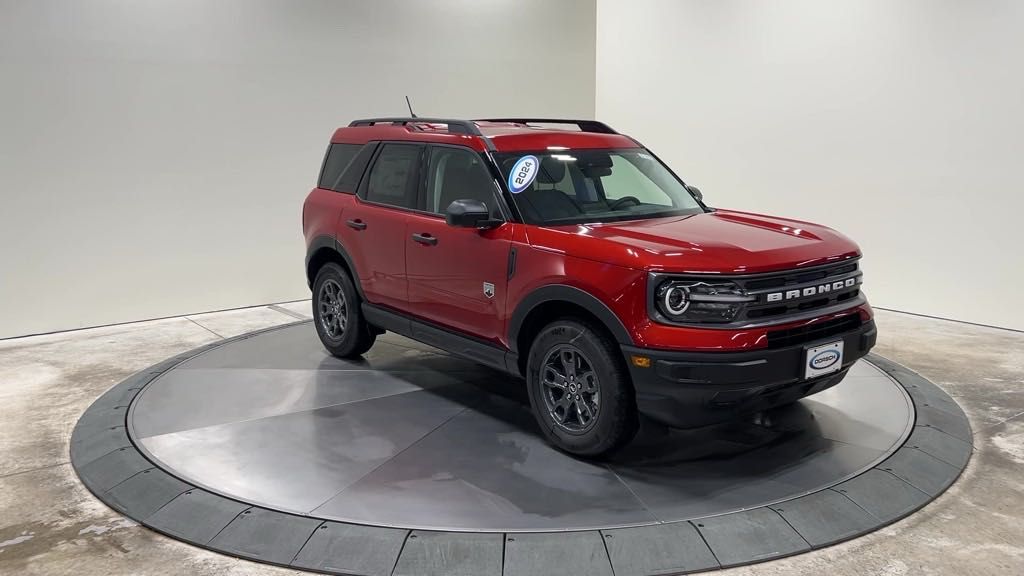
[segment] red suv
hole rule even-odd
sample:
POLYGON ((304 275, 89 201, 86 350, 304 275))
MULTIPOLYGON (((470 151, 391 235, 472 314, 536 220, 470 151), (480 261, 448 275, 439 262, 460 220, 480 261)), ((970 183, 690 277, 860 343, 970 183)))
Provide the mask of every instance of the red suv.
POLYGON ((636 432, 639 414, 674 427, 696 427, 791 402, 839 383, 851 365, 874 346, 876 335, 871 309, 861 291, 858 246, 830 228, 805 222, 707 207, 698 189, 687 185, 643 145, 597 121, 536 119, 455 120, 415 118, 359 119, 333 133, 317 186, 304 201, 303 226, 307 246, 306 271, 311 290, 316 329, 325 347, 334 355, 353 358, 369 350, 378 334, 389 330, 526 379, 532 408, 543 432, 557 448, 589 457, 606 454, 627 443, 636 432))

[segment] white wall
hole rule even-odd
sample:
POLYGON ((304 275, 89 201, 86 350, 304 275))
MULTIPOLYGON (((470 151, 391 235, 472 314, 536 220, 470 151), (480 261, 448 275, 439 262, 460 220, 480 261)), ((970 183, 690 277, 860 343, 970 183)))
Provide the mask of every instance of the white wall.
POLYGON ((403 95, 410 95, 418 114, 466 117, 525 114, 593 117, 595 8, 592 0, 291 1, 287 0, 0 0, 0 337, 211 310, 306 297, 300 219, 301 202, 314 182, 332 129, 357 117, 405 114, 403 95), (523 89, 509 89, 510 80, 524 78, 523 89))
POLYGON ((632 1, 598 0, 596 116, 647 144, 701 190, 712 205, 791 216, 829 224, 858 240, 865 254, 866 292, 876 306, 1024 330, 1024 237, 1021 233, 1024 187, 1024 2, 949 0, 632 1))
MULTIPOLYGON (((0 337, 202 311, 306 297, 298 214, 333 128, 358 116, 400 114, 407 92, 421 114, 463 116, 527 114, 592 117, 595 111, 594 0, 417 0, 339 1, 237 0, 0 0, 0 337), (528 74, 527 89, 508 90, 508 78, 528 74)), ((641 139, 704 191, 713 205, 794 216, 830 224, 855 238, 864 248, 869 297, 877 306, 1023 329, 1024 311, 1015 301, 1024 277, 1019 215, 1024 207, 1024 2, 930 0, 632 1, 597 0, 596 116, 641 139)))

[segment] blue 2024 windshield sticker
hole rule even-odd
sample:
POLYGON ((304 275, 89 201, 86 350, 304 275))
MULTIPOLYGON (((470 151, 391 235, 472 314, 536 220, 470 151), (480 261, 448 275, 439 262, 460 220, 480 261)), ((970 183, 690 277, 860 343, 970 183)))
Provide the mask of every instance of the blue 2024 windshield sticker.
POLYGON ((511 169, 508 179, 508 188, 513 193, 519 193, 523 191, 533 182, 536 177, 539 166, 539 161, 534 155, 528 155, 519 159, 511 169))

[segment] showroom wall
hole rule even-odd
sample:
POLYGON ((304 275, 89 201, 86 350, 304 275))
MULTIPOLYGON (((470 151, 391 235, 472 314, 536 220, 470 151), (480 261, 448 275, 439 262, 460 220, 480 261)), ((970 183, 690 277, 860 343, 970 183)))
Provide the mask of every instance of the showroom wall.
POLYGON ((652 147, 715 206, 778 214, 826 223, 857 239, 865 254, 866 290, 875 306, 1024 330, 1024 308, 1018 305, 1024 278, 1020 219, 1024 206, 1024 73, 1024 3, 1012 1, 915 0, 653 1, 598 0, 596 116, 652 147))
POLYGON ((299 210, 314 181, 331 131, 355 117, 405 114, 403 95, 409 94, 418 114, 469 117, 521 114, 592 117, 594 113, 594 0, 442 0, 398 1, 183 0, 138 2, 127 0, 0 0, 0 312, 1 337, 306 298, 299 210))

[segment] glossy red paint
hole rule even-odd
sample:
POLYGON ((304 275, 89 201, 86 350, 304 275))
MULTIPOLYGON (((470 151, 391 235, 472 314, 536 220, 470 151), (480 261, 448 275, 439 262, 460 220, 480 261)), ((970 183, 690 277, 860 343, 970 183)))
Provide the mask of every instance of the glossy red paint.
POLYGON ((335 226, 337 241, 344 246, 356 246, 360 248, 349 251, 361 285, 366 298, 372 302, 401 309, 408 303, 408 281, 406 267, 406 229, 408 214, 387 207, 364 202, 355 196, 351 196, 351 201, 345 205, 335 226), (366 227, 361 229, 353 228, 350 222, 354 224, 366 227))
POLYGON ((505 335, 507 308, 507 267, 512 235, 517 224, 507 223, 493 229, 481 230, 449 226, 442 217, 419 213, 409 213, 405 237, 406 266, 409 283, 407 310, 415 316, 477 337, 497 345, 507 346, 505 335), (412 234, 426 234, 436 239, 437 244, 423 244, 412 239, 412 234), (485 284, 491 284, 490 297, 484 292, 485 284))
MULTIPOLYGON (((792 270, 858 257, 859 249, 850 239, 826 227, 802 221, 727 210, 689 216, 597 224, 545 227, 509 222, 488 231, 450 227, 440 216, 366 203, 350 191, 334 191, 316 188, 307 197, 303 212, 304 236, 311 251, 322 237, 335 240, 349 256, 366 300, 507 349, 511 348, 509 323, 518 305, 535 290, 553 284, 573 286, 597 298, 621 321, 634 345, 659 350, 698 351, 737 351, 764 348, 768 331, 823 322, 843 315, 858 314, 866 323, 873 311, 867 303, 841 312, 765 328, 730 329, 671 326, 651 321, 647 309, 647 280, 649 272, 737 274, 792 270), (428 234, 438 240, 435 246, 413 241, 412 234, 428 234), (509 277, 509 251, 516 250, 515 273, 509 277), (493 297, 485 295, 484 283, 494 284, 493 297)), ((511 124, 479 123, 497 151, 538 150, 553 146, 576 148, 627 148, 638 144, 622 135, 528 128, 511 124)), ((451 133, 436 125, 340 127, 331 142, 364 144, 369 141, 411 141, 464 146, 483 153, 488 148, 480 137, 451 133)))
POLYGON ((573 149, 616 149, 635 148, 639 147, 635 141, 625 136, 614 134, 598 134, 556 130, 526 129, 515 129, 504 128, 491 130, 482 129, 483 133, 489 137, 494 144, 498 152, 544 150, 550 147, 563 147, 573 149))
POLYGON ((302 210, 303 231, 306 247, 312 246, 318 237, 334 237, 336 233, 336 225, 342 211, 352 200, 352 196, 320 188, 313 188, 306 198, 302 210))
POLYGON ((860 251, 852 241, 831 229, 810 223, 745 213, 721 211, 688 216, 610 223, 540 228, 532 226, 529 235, 534 246, 575 256, 642 270, 688 273, 728 274, 756 273, 815 266, 858 256, 860 251))
MULTIPOLYGON (((511 315, 515 304, 532 291, 547 284, 567 284, 584 290, 597 297, 616 314, 626 327, 637 346, 666 350, 695 351, 733 351, 765 348, 769 331, 811 325, 850 314, 859 314, 864 322, 872 318, 872 311, 868 305, 800 321, 742 330, 671 326, 653 322, 648 316, 646 284, 648 271, 690 271, 687 266, 662 268, 654 256, 645 251, 629 247, 627 238, 620 240, 617 246, 604 239, 596 246, 592 237, 582 233, 573 238, 566 237, 567 232, 557 231, 561 236, 551 237, 552 229, 519 224, 529 241, 517 245, 522 265, 531 271, 528 275, 517 276, 508 286, 511 305, 506 314, 511 315)), ((788 259, 776 269, 762 258, 756 271, 767 271, 795 268, 788 259)), ((846 258, 860 255, 855 249, 849 252, 849 244, 844 243, 833 250, 846 258)), ((705 268, 712 273, 737 272, 734 266, 705 268)), ((816 265, 835 260, 829 256, 809 261, 806 266, 816 265)))

